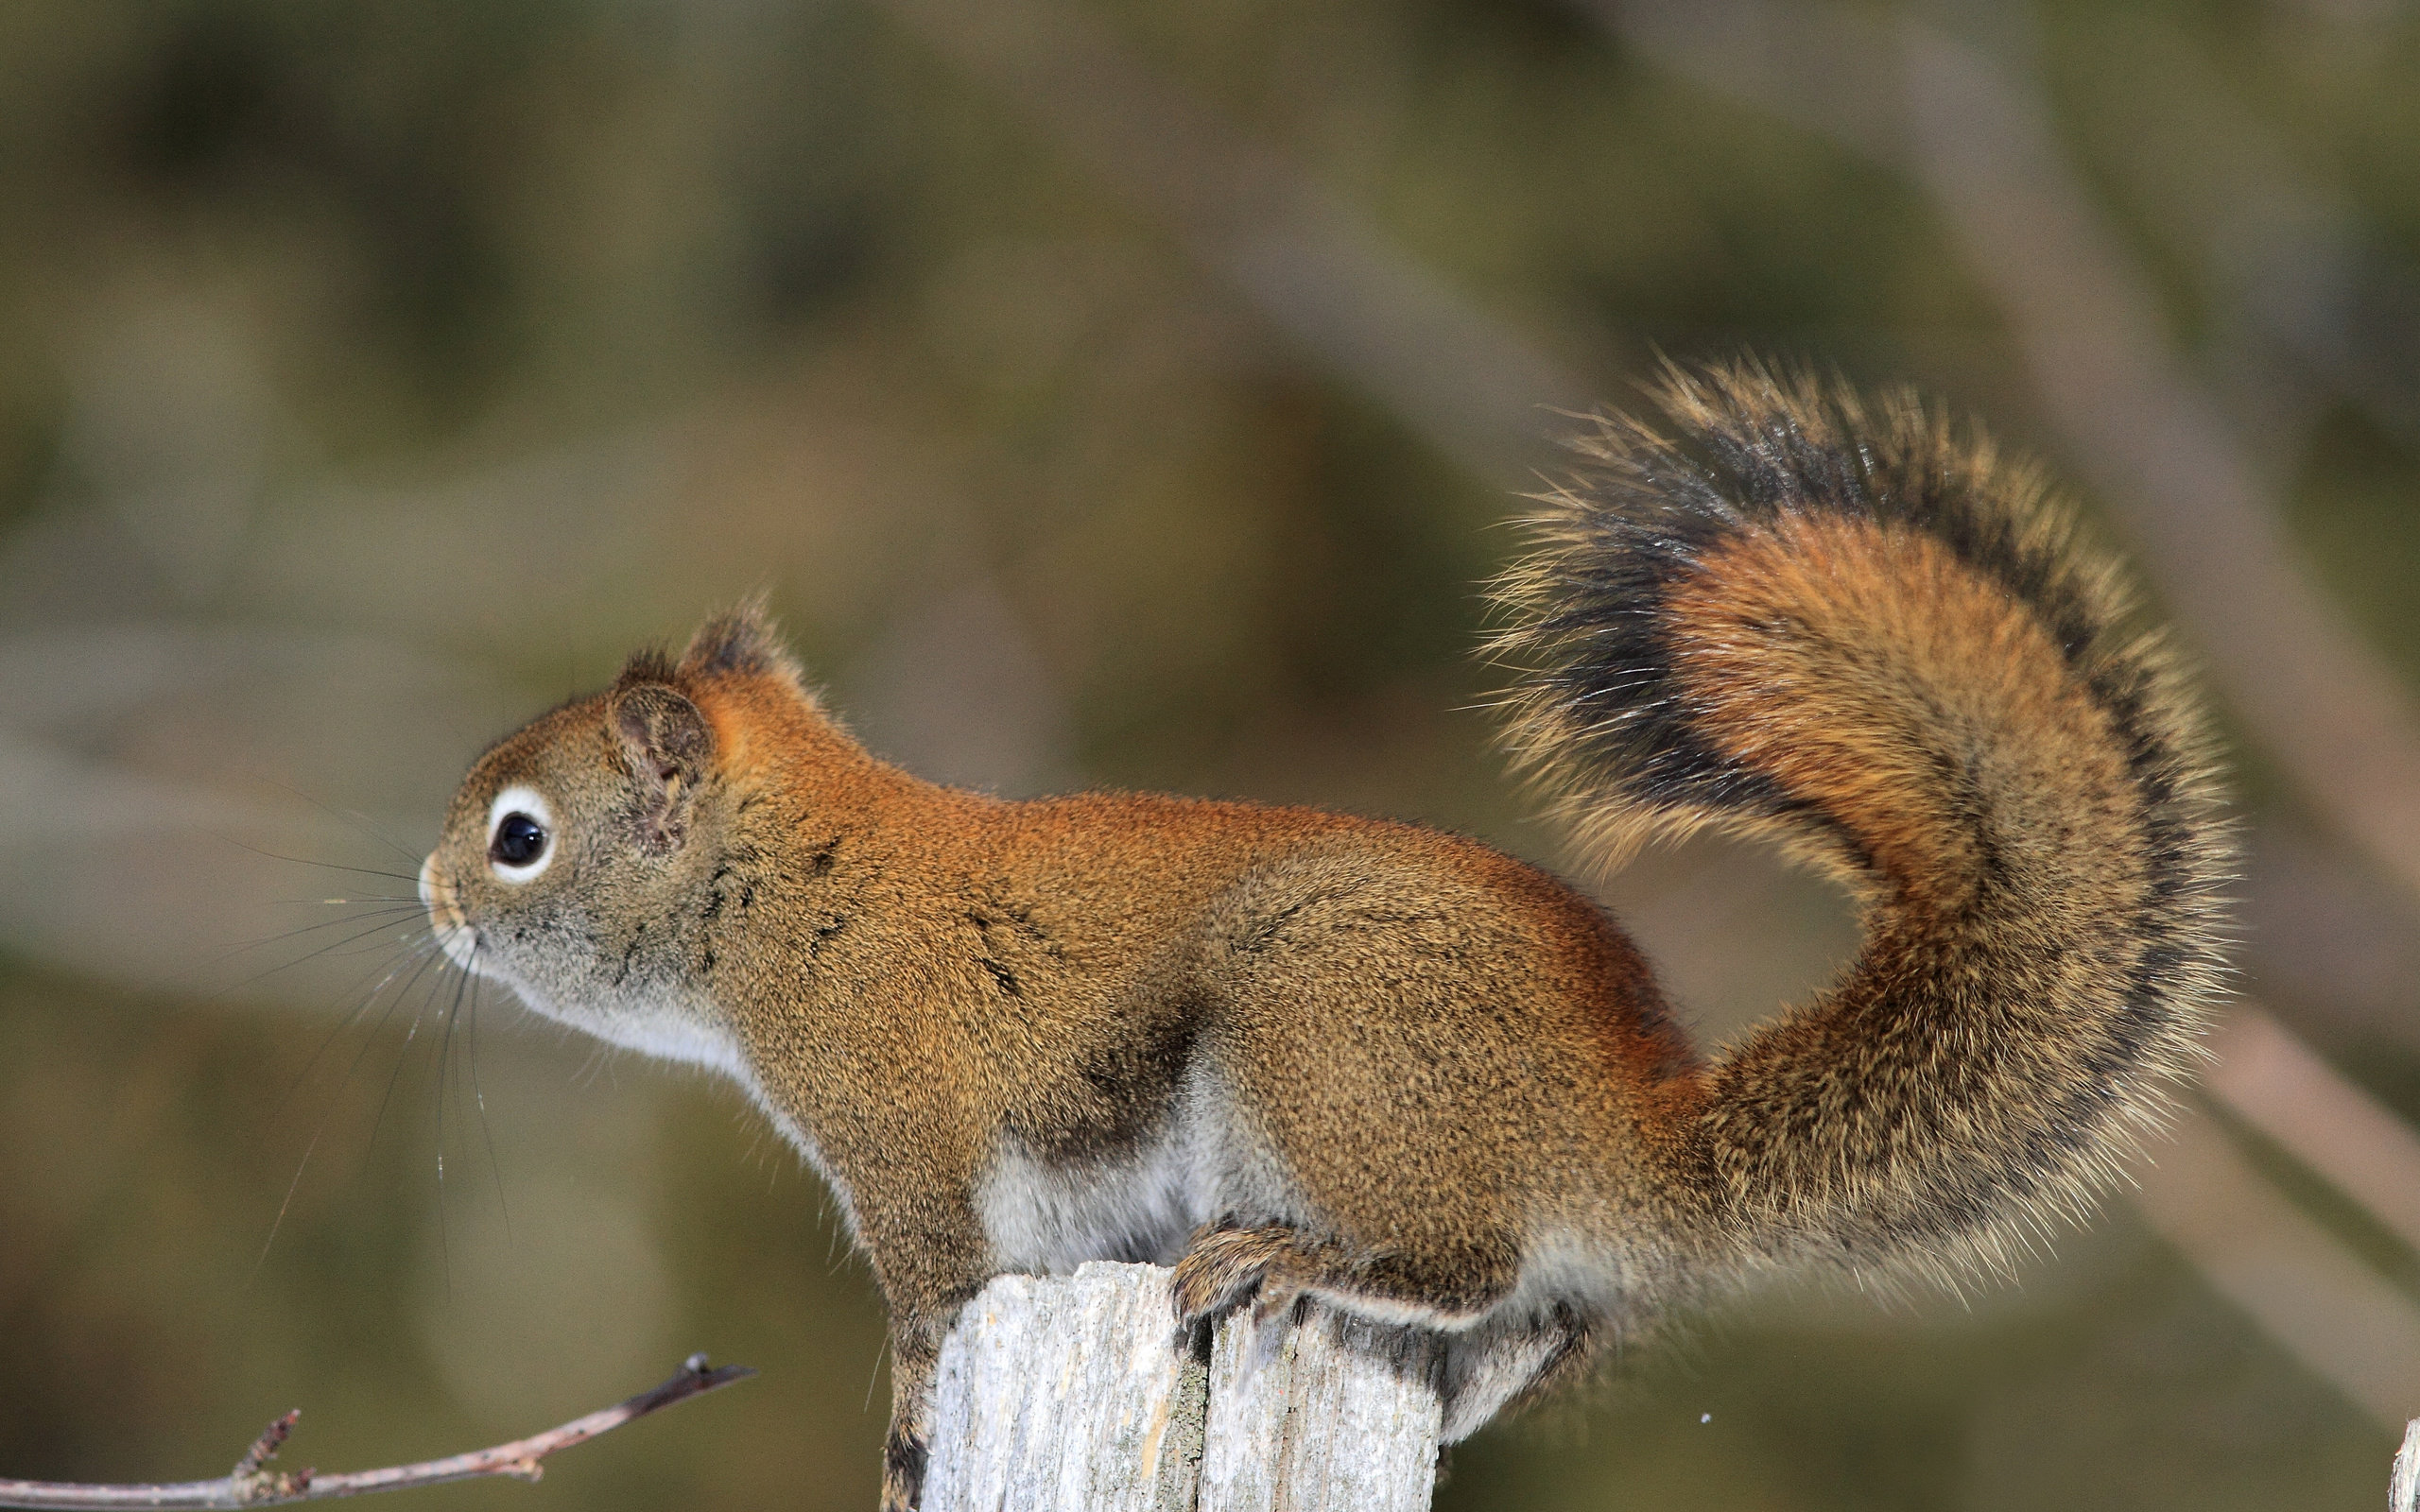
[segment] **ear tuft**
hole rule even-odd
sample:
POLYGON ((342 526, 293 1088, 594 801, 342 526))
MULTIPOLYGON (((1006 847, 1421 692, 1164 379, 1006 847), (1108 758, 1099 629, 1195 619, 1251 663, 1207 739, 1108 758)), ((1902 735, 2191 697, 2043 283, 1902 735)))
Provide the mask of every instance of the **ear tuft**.
POLYGON ((614 686, 618 690, 649 683, 667 683, 674 680, 675 670, 669 656, 661 647, 649 647, 633 653, 628 660, 617 678, 614 686))
POLYGON ((803 673, 767 610, 761 593, 708 621, 695 633, 680 661, 677 671, 682 678, 725 674, 778 676, 796 685, 803 683, 803 673))

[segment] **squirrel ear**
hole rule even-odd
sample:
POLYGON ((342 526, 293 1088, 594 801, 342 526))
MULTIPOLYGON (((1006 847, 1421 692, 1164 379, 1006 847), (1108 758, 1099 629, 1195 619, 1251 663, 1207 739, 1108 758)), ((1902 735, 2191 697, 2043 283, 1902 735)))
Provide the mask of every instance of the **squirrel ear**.
POLYGON ((695 703, 671 687, 648 682, 622 691, 612 706, 612 722, 640 798, 645 838, 652 849, 666 850, 680 838, 687 797, 707 770, 717 747, 713 730, 695 703))
POLYGON ((708 621, 694 634, 676 669, 681 678, 729 673, 780 676, 794 684, 803 683, 803 674, 768 612, 762 593, 708 621))

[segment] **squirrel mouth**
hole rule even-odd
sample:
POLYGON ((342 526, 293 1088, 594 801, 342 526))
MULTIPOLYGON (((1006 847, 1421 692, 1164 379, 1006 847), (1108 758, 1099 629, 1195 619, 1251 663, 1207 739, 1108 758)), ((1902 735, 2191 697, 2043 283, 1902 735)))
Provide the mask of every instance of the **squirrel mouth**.
POLYGON ((467 972, 476 973, 477 936, 461 912, 451 885, 439 874, 433 853, 424 860, 418 878, 418 895, 428 913, 435 940, 450 961, 467 972))

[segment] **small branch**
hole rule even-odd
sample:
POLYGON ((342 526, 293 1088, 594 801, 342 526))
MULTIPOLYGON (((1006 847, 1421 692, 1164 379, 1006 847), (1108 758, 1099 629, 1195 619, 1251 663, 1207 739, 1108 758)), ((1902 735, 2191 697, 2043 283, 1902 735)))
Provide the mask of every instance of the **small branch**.
POLYGON ((709 1369, 704 1354, 692 1355, 678 1374, 651 1390, 536 1435, 499 1446, 417 1464, 323 1476, 314 1470, 274 1471, 267 1469, 299 1418, 299 1409, 273 1420, 248 1450, 228 1478, 171 1484, 78 1484, 0 1479, 0 1508, 248 1508, 294 1502, 348 1496, 497 1475, 538 1481, 544 1457, 658 1410, 757 1373, 740 1365, 709 1369))
POLYGON ((268 1461, 273 1460, 299 1419, 301 1409, 292 1409, 270 1423, 255 1440, 236 1465, 231 1478, 239 1482, 248 1481, 263 1471, 268 1461))

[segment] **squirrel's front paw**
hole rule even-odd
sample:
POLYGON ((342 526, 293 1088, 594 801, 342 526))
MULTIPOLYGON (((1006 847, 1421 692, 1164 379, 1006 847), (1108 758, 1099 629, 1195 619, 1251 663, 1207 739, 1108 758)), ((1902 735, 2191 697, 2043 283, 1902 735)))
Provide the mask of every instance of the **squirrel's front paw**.
POLYGON ((878 1512, 915 1512, 921 1500, 928 1458, 926 1446, 921 1434, 894 1427, 886 1441, 884 1454, 884 1474, 878 1512))

